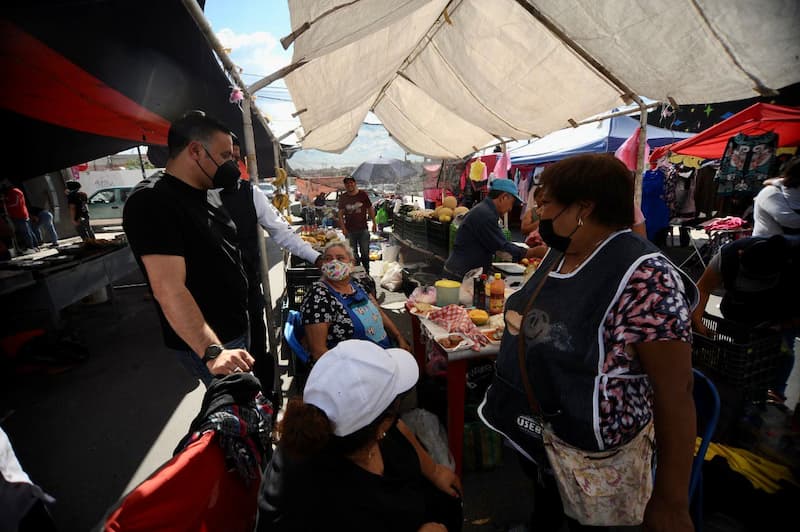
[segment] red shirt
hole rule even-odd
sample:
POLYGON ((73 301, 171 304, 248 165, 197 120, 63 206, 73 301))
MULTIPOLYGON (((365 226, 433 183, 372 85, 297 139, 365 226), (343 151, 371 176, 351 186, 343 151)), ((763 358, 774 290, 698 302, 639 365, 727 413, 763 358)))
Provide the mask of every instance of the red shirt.
POLYGON ((343 216, 345 226, 348 232, 355 231, 359 231, 367 229, 367 215, 372 204, 366 192, 360 189, 354 196, 346 193, 339 197, 338 207, 343 216))
POLYGON ((17 188, 10 188, 5 193, 5 198, 4 202, 10 218, 17 220, 29 220, 29 214, 25 202, 24 196, 21 190, 17 188))

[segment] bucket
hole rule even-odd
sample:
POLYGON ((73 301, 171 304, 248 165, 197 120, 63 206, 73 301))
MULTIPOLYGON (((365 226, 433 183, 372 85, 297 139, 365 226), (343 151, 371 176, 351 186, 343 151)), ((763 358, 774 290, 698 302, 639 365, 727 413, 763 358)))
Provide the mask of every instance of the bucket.
POLYGON ((435 282, 436 294, 436 306, 443 307, 452 304, 459 304, 459 295, 461 283, 457 281, 443 279, 435 282))
POLYGON ((396 245, 389 244, 383 243, 385 244, 381 244, 382 258, 383 262, 393 262, 397 260, 399 254, 400 246, 396 245))

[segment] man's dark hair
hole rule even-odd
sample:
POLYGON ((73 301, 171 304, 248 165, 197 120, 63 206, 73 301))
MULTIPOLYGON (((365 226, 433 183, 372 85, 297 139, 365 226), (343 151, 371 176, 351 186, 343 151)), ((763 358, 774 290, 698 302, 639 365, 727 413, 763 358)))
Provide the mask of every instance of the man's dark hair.
POLYGON ((783 185, 789 188, 795 188, 800 187, 800 157, 794 157, 785 163, 781 169, 780 175, 783 176, 783 185))
POLYGON ((491 200, 495 199, 501 195, 502 194, 506 193, 505 191, 494 189, 496 190, 489 190, 487 195, 491 200))
POLYGON ((569 157, 546 167, 542 173, 540 182, 551 199, 566 206, 582 201, 593 201, 595 206, 591 216, 596 222, 607 226, 620 228, 631 226, 634 220, 633 177, 626 165, 611 154, 585 154, 569 157))
POLYGON ((196 110, 192 110, 183 115, 181 118, 173 122, 168 133, 168 140, 169 158, 171 159, 175 157, 192 141, 210 142, 213 136, 217 132, 222 132, 231 135, 232 133, 230 129, 217 120, 207 115, 202 111, 196 110))

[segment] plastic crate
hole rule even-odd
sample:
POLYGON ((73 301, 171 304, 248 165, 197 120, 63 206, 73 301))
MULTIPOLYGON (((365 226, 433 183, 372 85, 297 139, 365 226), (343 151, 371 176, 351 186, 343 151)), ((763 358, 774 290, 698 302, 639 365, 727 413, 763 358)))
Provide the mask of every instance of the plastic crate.
POLYGON ((773 381, 781 354, 781 335, 777 331, 758 329, 750 329, 734 322, 704 313, 703 322, 709 329, 711 338, 694 333, 693 338, 693 365, 704 371, 713 379, 718 379, 738 389, 746 401, 760 402, 766 400, 767 391, 773 381))
POLYGON ((449 254, 449 244, 450 228, 451 222, 442 222, 428 218, 425 220, 426 228, 426 233, 428 250, 441 257, 447 258, 449 254))
POLYGON ((289 309, 298 310, 306 293, 314 282, 320 279, 321 273, 319 269, 311 265, 302 259, 290 254, 289 261, 289 265, 286 269, 286 275, 287 305, 289 309))

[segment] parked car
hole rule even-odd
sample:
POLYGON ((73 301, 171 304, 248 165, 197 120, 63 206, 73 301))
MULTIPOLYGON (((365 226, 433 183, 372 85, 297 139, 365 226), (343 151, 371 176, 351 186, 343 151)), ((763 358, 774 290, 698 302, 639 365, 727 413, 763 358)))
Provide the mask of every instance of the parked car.
POLYGON ((276 187, 269 183, 264 183, 262 182, 257 185, 260 190, 266 194, 267 198, 272 199, 274 194, 276 191, 276 187))
POLYGON ((99 189, 88 198, 88 207, 91 221, 106 219, 122 219, 123 206, 133 188, 132 186, 125 186, 123 187, 114 187, 99 189))

